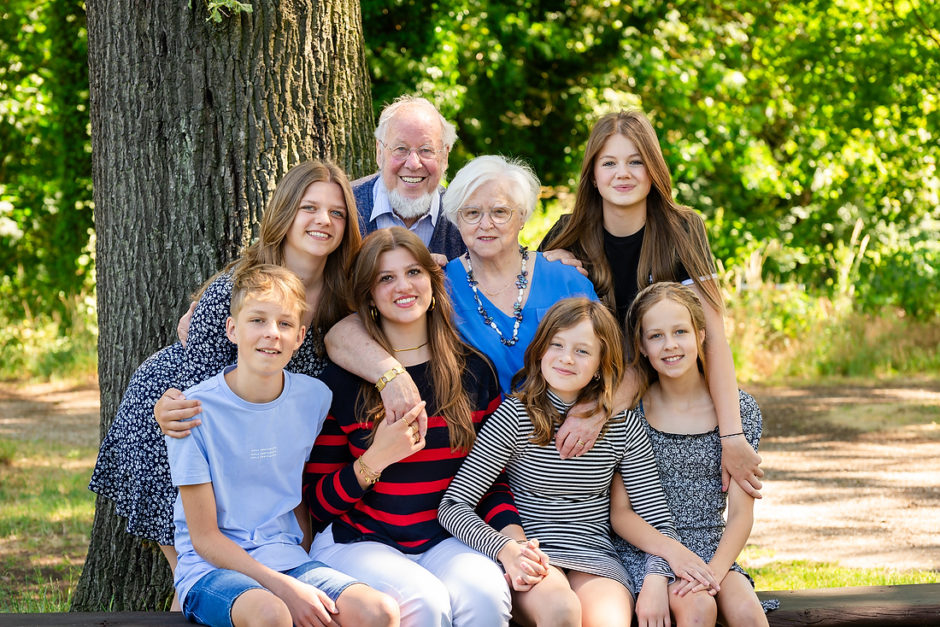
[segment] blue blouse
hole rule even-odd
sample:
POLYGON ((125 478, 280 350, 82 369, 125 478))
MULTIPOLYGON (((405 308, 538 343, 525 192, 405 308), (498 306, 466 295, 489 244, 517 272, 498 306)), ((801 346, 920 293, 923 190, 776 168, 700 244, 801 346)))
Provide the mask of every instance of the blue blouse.
MULTIPOLYGON (((523 367, 524 353, 535 334, 539 323, 550 307, 563 298, 577 296, 583 296, 597 301, 597 296, 590 281, 574 268, 558 261, 548 262, 541 253, 530 251, 530 290, 522 312, 523 318, 519 328, 518 340, 512 347, 502 344, 499 334, 485 323, 480 313, 472 290, 467 281, 467 273, 459 257, 450 261, 445 268, 448 290, 454 305, 455 323, 464 340, 489 358, 496 368, 501 389, 504 394, 510 394, 510 383, 513 375, 523 367)), ((499 328, 505 338, 511 338, 515 319, 499 309, 478 289, 480 299, 486 311, 499 328)))

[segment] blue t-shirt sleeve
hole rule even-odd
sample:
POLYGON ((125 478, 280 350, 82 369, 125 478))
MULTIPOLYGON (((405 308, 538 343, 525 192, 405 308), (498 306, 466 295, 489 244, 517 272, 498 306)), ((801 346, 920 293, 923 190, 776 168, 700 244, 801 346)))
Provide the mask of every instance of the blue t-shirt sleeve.
POLYGON ((183 438, 172 438, 168 436, 164 436, 166 444, 173 486, 194 485, 210 482, 211 476, 202 429, 193 429, 190 436, 183 438))

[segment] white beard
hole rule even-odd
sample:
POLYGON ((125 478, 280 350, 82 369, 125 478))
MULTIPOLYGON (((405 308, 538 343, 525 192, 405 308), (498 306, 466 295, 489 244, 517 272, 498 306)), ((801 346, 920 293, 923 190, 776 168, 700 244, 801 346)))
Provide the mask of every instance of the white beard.
POLYGON ((397 215, 403 219, 412 219, 421 217, 429 212, 433 198, 432 193, 427 193, 415 198, 409 198, 404 196, 396 190, 389 190, 387 189, 389 204, 397 215))

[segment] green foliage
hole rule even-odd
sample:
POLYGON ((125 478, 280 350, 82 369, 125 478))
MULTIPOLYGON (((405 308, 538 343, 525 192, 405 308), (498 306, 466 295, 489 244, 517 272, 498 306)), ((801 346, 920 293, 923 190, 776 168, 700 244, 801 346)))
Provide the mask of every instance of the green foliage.
POLYGON ((935 289, 940 237, 940 177, 938 173, 940 118, 936 88, 940 78, 940 12, 930 10, 927 2, 875 4, 846 0, 750 4, 744 11, 739 3, 649 2, 558 3, 528 0, 366 1, 361 4, 376 110, 401 93, 423 93, 457 124, 460 139, 450 163, 456 169, 472 156, 495 152, 528 158, 546 185, 572 186, 590 126, 603 111, 640 105, 652 116, 673 174, 678 200, 702 211, 708 219, 714 252, 728 266, 741 266, 769 240, 779 245, 765 255, 761 278, 796 283, 830 297, 840 297, 857 284, 853 299, 858 308, 873 311, 891 304, 922 320, 938 316, 940 300, 935 289))
POLYGON ((814 379, 820 377, 862 377, 866 378, 940 376, 940 324, 935 320, 921 321, 893 306, 871 311, 853 310, 851 301, 833 301, 823 296, 812 295, 800 286, 792 284, 761 284, 726 288, 726 322, 739 380, 814 379))
POLYGON ((0 311, 0 380, 44 380, 82 377, 94 374, 97 369, 97 344, 98 334, 94 295, 79 294, 66 303, 67 316, 43 315, 34 317, 18 316, 14 317, 0 311))
POLYGON ((70 315, 69 302, 92 281, 93 262, 88 247, 92 228, 91 166, 88 112, 87 38, 82 0, 8 0, 0 10, 0 313, 29 317, 53 314, 64 320, 70 315))

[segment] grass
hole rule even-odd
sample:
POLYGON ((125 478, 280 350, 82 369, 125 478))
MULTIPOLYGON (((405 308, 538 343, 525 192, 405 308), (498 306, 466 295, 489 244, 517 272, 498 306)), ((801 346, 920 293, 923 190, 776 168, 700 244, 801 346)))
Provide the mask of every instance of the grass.
POLYGON ((807 560, 775 561, 760 556, 762 552, 749 545, 742 553, 738 561, 755 581, 756 590, 790 590, 841 587, 894 585, 929 583, 940 583, 940 571, 846 568, 832 563, 807 560))
POLYGON ((0 612, 44 612, 67 611, 72 590, 76 584, 85 555, 94 513, 94 495, 86 489, 97 451, 89 447, 73 448, 47 441, 18 441, 0 440, 0 452, 14 450, 7 462, 0 465, 0 612))
POLYGON ((763 285, 748 291, 728 291, 726 329, 733 350, 739 380, 771 382, 792 379, 804 380, 853 378, 876 379, 937 377, 940 373, 940 319, 916 320, 893 308, 886 308, 878 312, 857 312, 847 304, 838 305, 823 297, 810 295, 793 285, 776 286, 763 285))

